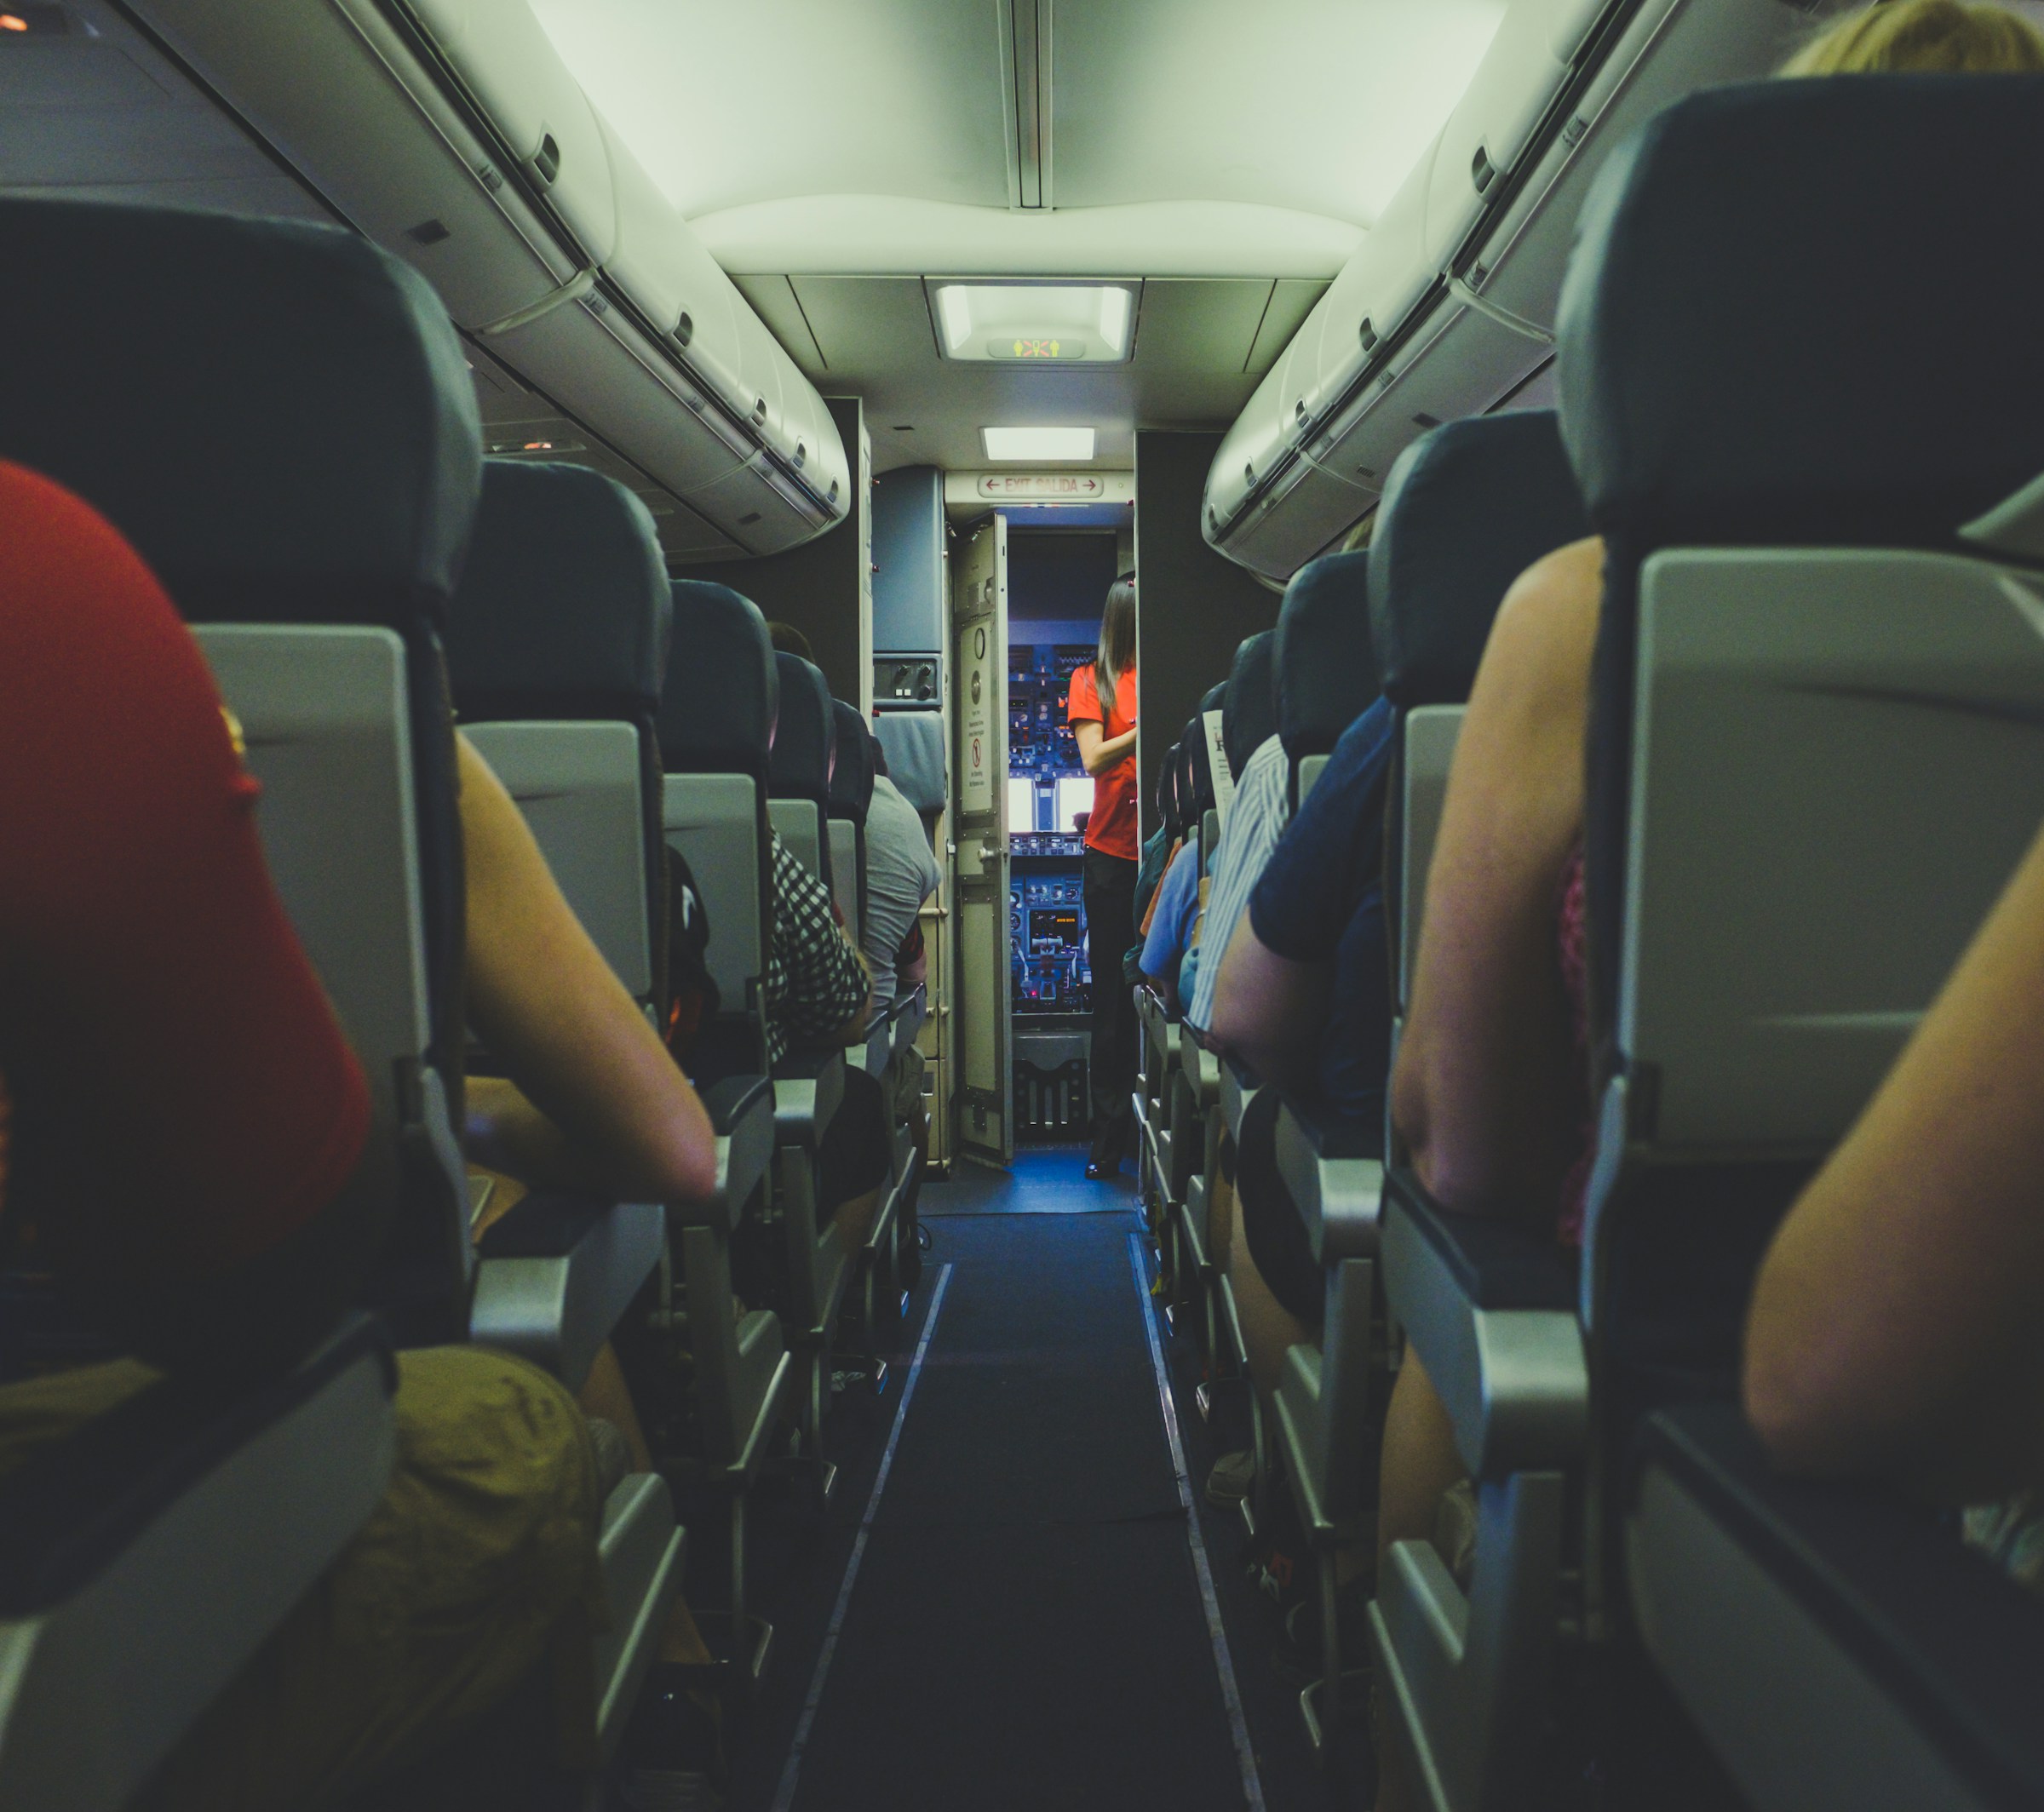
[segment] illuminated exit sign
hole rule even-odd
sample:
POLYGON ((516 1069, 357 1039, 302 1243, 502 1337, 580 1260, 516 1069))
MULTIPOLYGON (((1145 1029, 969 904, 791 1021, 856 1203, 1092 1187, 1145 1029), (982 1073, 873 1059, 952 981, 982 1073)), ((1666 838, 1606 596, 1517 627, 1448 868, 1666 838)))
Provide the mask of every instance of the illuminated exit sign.
POLYGON ((1075 507, 1129 507, 1134 501, 1134 474, 1131 470, 1031 472, 1025 470, 948 471, 944 475, 944 493, 947 506, 958 508, 999 507, 1054 508, 1059 505, 1075 507))

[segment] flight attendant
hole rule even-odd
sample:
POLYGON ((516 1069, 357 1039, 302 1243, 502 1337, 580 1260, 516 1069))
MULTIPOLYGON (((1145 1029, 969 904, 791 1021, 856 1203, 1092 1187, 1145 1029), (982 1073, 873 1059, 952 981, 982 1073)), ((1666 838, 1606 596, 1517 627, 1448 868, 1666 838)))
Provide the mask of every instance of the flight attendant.
POLYGON ((1094 997, 1090 1058, 1093 1144, 1086 1175, 1095 1178, 1116 1174, 1130 1139, 1138 1033, 1131 989, 1123 978, 1123 956, 1136 941, 1133 908, 1138 867, 1137 765, 1135 756, 1137 706, 1135 576, 1132 571, 1117 579, 1106 596, 1095 662, 1073 673, 1067 712, 1085 771, 1094 778, 1094 799, 1085 834, 1083 892, 1094 997))

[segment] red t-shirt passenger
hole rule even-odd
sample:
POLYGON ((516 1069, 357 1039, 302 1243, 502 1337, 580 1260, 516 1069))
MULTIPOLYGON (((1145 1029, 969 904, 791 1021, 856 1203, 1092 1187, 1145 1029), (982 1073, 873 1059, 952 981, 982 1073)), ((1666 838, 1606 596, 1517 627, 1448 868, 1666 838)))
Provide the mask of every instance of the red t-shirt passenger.
MULTIPOLYGON (((1133 751, 1095 778, 1094 800, 1083 842, 1088 847, 1134 863, 1139 858, 1136 760, 1133 751)), ((1068 723, 1090 721, 1102 724, 1104 737, 1110 740, 1126 733, 1135 723, 1138 703, 1137 671, 1133 666, 1116 682, 1114 708, 1104 718, 1098 694, 1093 662, 1073 672, 1068 702, 1068 723)))

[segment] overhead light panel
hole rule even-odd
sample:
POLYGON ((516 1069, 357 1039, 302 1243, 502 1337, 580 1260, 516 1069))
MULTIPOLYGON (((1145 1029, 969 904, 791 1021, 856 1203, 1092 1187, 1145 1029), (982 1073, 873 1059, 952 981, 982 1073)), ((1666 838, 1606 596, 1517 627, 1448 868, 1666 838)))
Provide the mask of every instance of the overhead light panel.
POLYGON ((927 278, 942 356, 954 361, 1053 364, 1125 362, 1132 356, 1140 281, 1005 282, 927 278))
POLYGON ((1096 430, 1091 427, 984 427, 981 432, 985 455, 990 461, 1063 462, 1091 461, 1094 456, 1096 430))

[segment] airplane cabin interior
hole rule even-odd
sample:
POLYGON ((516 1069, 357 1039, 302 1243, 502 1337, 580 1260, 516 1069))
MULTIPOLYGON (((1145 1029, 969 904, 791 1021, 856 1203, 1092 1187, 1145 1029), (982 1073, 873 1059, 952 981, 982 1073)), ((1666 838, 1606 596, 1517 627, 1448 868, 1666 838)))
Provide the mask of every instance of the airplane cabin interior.
POLYGON ((2044 1804, 2044 0, 0 0, 0 1809, 59 1812, 2012 1812, 2044 1804))

